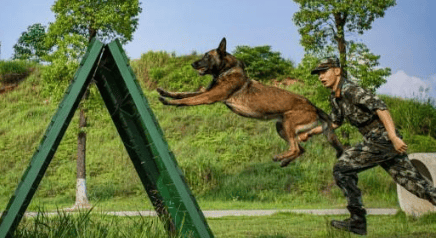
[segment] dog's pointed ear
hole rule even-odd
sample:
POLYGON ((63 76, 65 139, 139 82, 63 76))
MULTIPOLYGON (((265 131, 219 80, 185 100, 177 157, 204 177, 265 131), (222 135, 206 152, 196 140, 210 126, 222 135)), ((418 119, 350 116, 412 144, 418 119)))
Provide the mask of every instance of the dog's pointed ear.
POLYGON ((219 54, 224 55, 225 55, 226 51, 226 38, 224 37, 221 41, 217 50, 219 54))

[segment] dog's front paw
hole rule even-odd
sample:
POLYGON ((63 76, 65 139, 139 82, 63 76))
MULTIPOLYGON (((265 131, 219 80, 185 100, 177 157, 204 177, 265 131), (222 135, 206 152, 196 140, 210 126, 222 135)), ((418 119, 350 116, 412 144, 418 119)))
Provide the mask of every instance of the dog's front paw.
POLYGON ((272 160, 275 162, 281 162, 280 165, 281 167, 285 167, 289 165, 294 159, 295 161, 295 158, 293 157, 284 157, 280 155, 275 155, 277 156, 274 156, 272 160))
POLYGON ((165 105, 172 105, 166 100, 167 99, 162 96, 159 96, 159 98, 158 98, 161 103, 165 105))
POLYGON ((273 157, 272 160, 274 162, 279 162, 280 160, 280 159, 277 155, 273 157))
POLYGON ((289 165, 293 160, 294 159, 284 159, 280 164, 281 167, 285 167, 289 165))
POLYGON ((164 96, 168 94, 167 91, 166 91, 162 88, 159 87, 155 90, 162 96, 164 96))

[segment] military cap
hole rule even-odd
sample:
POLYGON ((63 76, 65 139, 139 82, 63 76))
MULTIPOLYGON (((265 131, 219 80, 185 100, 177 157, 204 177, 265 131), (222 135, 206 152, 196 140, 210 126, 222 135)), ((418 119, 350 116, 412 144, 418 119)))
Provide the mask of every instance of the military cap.
POLYGON ((317 74, 322 71, 326 70, 330 68, 336 67, 340 67, 340 62, 338 58, 333 56, 334 57, 329 57, 322 59, 319 65, 313 70, 311 72, 312 76, 314 74, 317 74))

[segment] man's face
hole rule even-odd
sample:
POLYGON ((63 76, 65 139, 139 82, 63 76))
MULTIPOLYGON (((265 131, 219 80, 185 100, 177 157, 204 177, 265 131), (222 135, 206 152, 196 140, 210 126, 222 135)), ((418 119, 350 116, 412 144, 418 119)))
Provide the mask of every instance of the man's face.
POLYGON ((319 80, 320 80, 324 87, 332 89, 336 83, 339 78, 337 77, 338 75, 336 71, 338 70, 335 68, 332 68, 322 71, 319 72, 319 80))

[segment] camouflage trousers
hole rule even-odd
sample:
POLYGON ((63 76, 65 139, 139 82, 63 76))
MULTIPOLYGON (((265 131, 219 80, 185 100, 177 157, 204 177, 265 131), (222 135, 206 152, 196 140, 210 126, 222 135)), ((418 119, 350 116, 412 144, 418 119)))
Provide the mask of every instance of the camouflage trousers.
POLYGON ((336 183, 342 190, 348 202, 348 208, 351 213, 353 209, 364 214, 367 214, 363 208, 361 192, 357 186, 358 180, 358 173, 377 166, 381 166, 384 170, 388 172, 395 182, 403 187, 410 192, 418 197, 425 199, 436 205, 436 189, 432 186, 432 182, 420 174, 410 161, 406 154, 401 155, 396 152, 385 131, 379 133, 375 133, 364 136, 364 142, 360 143, 353 147, 347 149, 338 160, 334 167, 333 172, 336 183))

